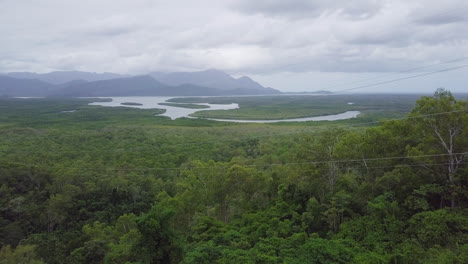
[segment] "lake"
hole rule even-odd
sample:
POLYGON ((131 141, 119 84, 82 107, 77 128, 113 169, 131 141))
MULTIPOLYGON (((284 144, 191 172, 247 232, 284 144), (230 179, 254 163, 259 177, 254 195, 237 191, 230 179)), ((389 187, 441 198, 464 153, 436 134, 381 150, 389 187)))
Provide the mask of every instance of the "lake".
POLYGON ((166 110, 166 112, 160 115, 167 116, 172 119, 175 119, 183 117, 189 117, 189 115, 195 112, 203 110, 226 110, 235 109, 239 108, 238 104, 217 104, 197 103, 197 105, 205 105, 210 108, 198 109, 194 109, 179 107, 170 106, 164 105, 160 105, 160 103, 166 103, 166 101, 176 97, 159 97, 153 96, 155 97, 98 97, 105 99, 113 99, 109 102, 93 102, 88 105, 93 105, 113 107, 130 107, 144 109, 152 109, 157 108, 166 110), (142 105, 122 105, 122 103, 127 103, 125 102, 137 103, 142 105))
POLYGON ((288 119, 266 120, 245 120, 227 119, 205 118, 205 119, 217 121, 231 122, 246 123, 266 123, 289 122, 294 122, 317 121, 333 121, 349 119, 357 117, 360 113, 360 111, 348 111, 338 114, 332 115, 328 115, 312 117, 296 118, 288 119))
MULTIPOLYGON (((182 118, 180 117, 197 118, 195 117, 191 117, 190 114, 200 111, 207 110, 230 110, 239 108, 239 105, 235 103, 229 104, 219 104, 197 103, 192 103, 198 105, 204 105, 210 108, 198 109, 194 109, 163 105, 159 103, 166 103, 168 100, 177 97, 146 96, 148 97, 97 97, 101 99, 110 99, 113 101, 105 102, 95 102, 88 104, 91 105, 113 107, 128 107, 144 109, 152 109, 157 108, 166 110, 166 112, 160 115, 167 116, 172 119, 182 118), (141 105, 122 105, 122 103, 135 103, 141 105)), ((353 118, 357 117, 360 113, 359 111, 348 111, 343 113, 332 115, 288 119, 268 120, 249 120, 227 119, 223 119, 205 118, 209 120, 229 122, 248 123, 264 123, 287 122, 321 121, 333 121, 353 118)))

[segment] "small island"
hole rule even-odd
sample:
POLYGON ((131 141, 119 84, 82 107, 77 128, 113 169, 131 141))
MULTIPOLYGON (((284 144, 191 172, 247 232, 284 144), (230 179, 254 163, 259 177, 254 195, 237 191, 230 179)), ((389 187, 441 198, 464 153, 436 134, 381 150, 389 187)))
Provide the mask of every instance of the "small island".
POLYGON ((122 102, 121 105, 137 106, 141 106, 144 104, 132 102, 122 102))
POLYGON ((196 104, 186 103, 159 103, 159 105, 162 105, 176 107, 186 108, 193 109, 205 109, 210 108, 209 106, 205 105, 196 104))

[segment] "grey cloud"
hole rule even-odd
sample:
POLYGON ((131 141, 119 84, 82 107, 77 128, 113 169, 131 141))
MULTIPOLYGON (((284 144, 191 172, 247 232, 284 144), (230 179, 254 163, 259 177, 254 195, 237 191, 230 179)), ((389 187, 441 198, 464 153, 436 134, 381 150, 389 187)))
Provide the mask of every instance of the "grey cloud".
POLYGON ((466 12, 467 11, 461 11, 457 10, 456 12, 444 14, 434 14, 427 16, 423 16, 415 20, 416 23, 431 25, 436 25, 447 24, 463 22, 468 20, 468 16, 466 12))
POLYGON ((424 25, 433 26, 448 24, 458 23, 462 23, 467 21, 468 17, 468 2, 463 0, 445 0, 437 2, 435 1, 430 1, 429 4, 423 5, 419 8, 415 8, 411 10, 409 15, 415 23, 424 25))
POLYGON ((0 48, 0 66, 0 71, 41 71, 71 69, 94 71, 113 71, 121 73, 142 73, 158 70, 178 70, 185 71, 217 68, 233 73, 253 73, 272 74, 285 71, 298 72, 318 71, 340 72, 392 71, 426 63, 435 59, 452 58, 468 53, 467 47, 468 35, 465 30, 468 21, 452 19, 442 16, 438 10, 449 10, 459 6, 462 0, 452 0, 448 4, 433 0, 355 1, 321 0, 317 1, 291 0, 250 1, 244 0, 156 1, 146 0, 124 1, 115 0, 85 1, 66 1, 74 4, 70 7, 57 0, 41 0, 42 5, 48 6, 47 10, 40 5, 30 5, 21 1, 0 1, 0 33, 3 37, 0 48), (17 10, 29 15, 21 20, 17 10))
POLYGON ((243 0, 234 5, 234 8, 242 12, 253 14, 263 14, 267 16, 271 15, 280 16, 284 16, 290 18, 313 18, 328 13, 339 13, 350 18, 359 19, 365 19, 377 13, 382 7, 384 1, 374 0, 359 0, 351 1, 329 0, 318 0, 314 1, 308 0, 290 0, 286 1, 282 0, 259 0, 255 1, 243 0))
POLYGON ((92 33, 92 34, 104 37, 108 37, 115 36, 124 35, 132 32, 136 29, 132 27, 110 27, 108 28, 98 29, 90 32, 88 33, 92 33))

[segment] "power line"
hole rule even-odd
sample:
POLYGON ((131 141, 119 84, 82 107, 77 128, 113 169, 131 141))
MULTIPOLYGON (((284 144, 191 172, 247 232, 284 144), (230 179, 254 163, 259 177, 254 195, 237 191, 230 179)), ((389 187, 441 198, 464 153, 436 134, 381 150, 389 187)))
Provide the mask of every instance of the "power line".
POLYGON ((347 89, 345 89, 337 91, 333 91, 334 94, 347 91, 359 89, 378 85, 390 83, 403 80, 415 78, 434 74, 438 73, 451 71, 454 70, 468 67, 468 64, 467 64, 460 66, 451 68, 434 71, 422 74, 415 75, 396 79, 370 84, 364 85, 359 86, 347 89))
POLYGON ((463 57, 461 58, 455 59, 438 63, 427 65, 409 69, 391 73, 368 78, 350 82, 336 85, 325 88, 323 89, 327 90, 331 88, 339 87, 348 85, 367 81, 372 80, 383 78, 399 74, 412 72, 418 70, 429 68, 445 64, 457 62, 462 61, 468 59, 468 57, 463 57))
MULTIPOLYGON (((244 167, 269 167, 278 166, 301 165, 315 165, 319 164, 340 163, 351 163, 364 162, 384 160, 407 159, 422 158, 437 157, 441 157, 453 155, 459 155, 461 154, 468 155, 468 152, 462 152, 449 154, 444 153, 440 154, 429 154, 425 155, 405 156, 384 157, 378 158, 368 158, 337 160, 326 160, 316 161, 300 162, 278 163, 254 164, 241 165, 244 167)), ((162 171, 169 170, 173 171, 175 170, 179 171, 183 170, 202 169, 212 169, 212 167, 191 167, 187 168, 173 167, 149 167, 145 168, 123 169, 96 168, 75 167, 69 167, 68 169, 88 170, 95 171, 162 171)), ((229 168, 234 165, 225 165, 223 166, 216 166, 216 168, 229 168)), ((27 166, 28 164, 12 163, 9 165, 18 165, 27 166)))
MULTIPOLYGON (((452 163, 430 163, 428 164, 401 164, 389 166, 370 166, 358 168, 354 167, 352 169, 354 170, 359 169, 368 171, 369 170, 383 169, 390 168, 394 168, 415 167, 419 167, 424 168, 434 166, 448 165, 452 163)), ((89 176, 89 174, 64 174, 62 175, 78 177, 89 176)), ((33 171, 29 170, 20 170, 22 171, 15 170, 16 173, 30 173, 33 171)), ((132 176, 139 177, 147 177, 151 175, 145 174, 140 174, 138 175, 132 174, 132 176)), ((108 174, 105 176, 114 176, 114 174, 108 174)), ((467 164, 468 162, 462 162, 459 164, 467 164)), ((189 171, 191 169, 182 169, 185 171, 189 171)), ((215 169, 220 167, 214 167, 214 170, 215 169)), ((217 173, 216 175, 222 175, 218 173, 217 173)), ((309 176, 307 175, 301 175, 304 176, 309 176)))

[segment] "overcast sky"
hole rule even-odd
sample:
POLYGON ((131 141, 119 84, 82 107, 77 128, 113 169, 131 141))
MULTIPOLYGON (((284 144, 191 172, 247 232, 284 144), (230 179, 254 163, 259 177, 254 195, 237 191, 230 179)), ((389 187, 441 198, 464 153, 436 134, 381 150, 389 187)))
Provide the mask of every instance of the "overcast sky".
MULTIPOLYGON (((468 56, 468 1, 463 0, 289 0, 71 0, 0 0, 0 72, 24 71, 43 72, 58 70, 73 70, 141 74, 153 71, 194 71, 216 68, 236 76, 248 75, 264 85, 287 91, 339 90, 370 83, 400 78, 410 75, 394 75, 361 83, 353 83, 358 80, 468 56)), ((468 92, 468 67, 457 70, 404 81, 364 88, 358 91, 386 92, 390 91, 431 92, 441 86, 456 92, 468 92)), ((468 64, 466 60, 423 69, 427 72, 468 64)))

